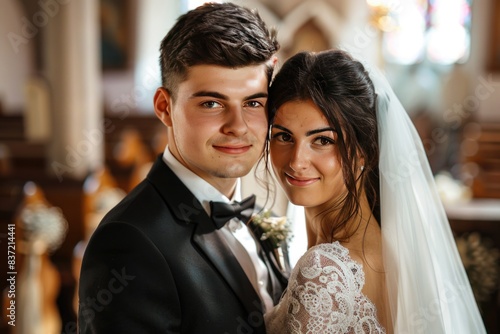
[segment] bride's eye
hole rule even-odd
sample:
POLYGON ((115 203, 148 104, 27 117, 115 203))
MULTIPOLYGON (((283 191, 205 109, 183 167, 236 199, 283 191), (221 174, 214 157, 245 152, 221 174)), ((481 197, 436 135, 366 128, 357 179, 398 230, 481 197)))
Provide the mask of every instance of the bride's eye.
POLYGON ((335 144, 335 140, 334 140, 331 138, 323 136, 319 136, 321 137, 317 137, 314 141, 314 143, 319 145, 322 146, 326 146, 335 144))
POLYGON ((292 141, 292 137, 289 133, 285 132, 279 132, 274 134, 273 134, 271 138, 281 142, 290 142, 292 141))

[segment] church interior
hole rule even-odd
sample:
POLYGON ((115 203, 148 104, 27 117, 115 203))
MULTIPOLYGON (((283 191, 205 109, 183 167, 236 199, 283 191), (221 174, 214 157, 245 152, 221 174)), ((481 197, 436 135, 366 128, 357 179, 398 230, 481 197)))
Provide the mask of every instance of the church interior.
MULTIPOLYGON (((79 268, 85 246, 102 217, 144 178, 153 160, 162 153, 167 143, 166 129, 153 112, 153 96, 157 87, 161 86, 158 59, 160 41, 180 14, 205 2, 192 0, 39 0, 3 0, 0 13, 0 228, 0 287, 2 291, 1 333, 77 333, 77 296, 79 268)), ((489 333, 500 333, 500 0, 233 0, 237 4, 256 9, 268 24, 277 28, 280 46, 278 65, 300 50, 320 51, 331 48, 343 48, 384 72, 415 125, 421 138, 465 268, 489 333)), ((276 211, 286 214, 287 203, 279 203, 276 211)), ((103 293, 101 304, 112 298, 103 293)))

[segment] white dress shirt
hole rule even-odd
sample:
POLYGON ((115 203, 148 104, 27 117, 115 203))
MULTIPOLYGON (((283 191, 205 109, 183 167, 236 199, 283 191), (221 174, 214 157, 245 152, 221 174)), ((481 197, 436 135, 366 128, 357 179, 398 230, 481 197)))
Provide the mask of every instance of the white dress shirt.
MULTIPOLYGON (((243 224, 236 218, 227 223, 224 227, 213 233, 221 233, 228 243, 234 255, 244 270, 250 281, 260 296, 266 310, 270 310, 273 306, 273 301, 267 289, 268 281, 268 269, 258 255, 256 243, 247 226, 243 224)), ((232 201, 241 201, 241 191, 240 180, 238 179, 234 194, 231 200, 221 193, 214 187, 184 166, 172 155, 167 146, 163 155, 163 160, 167 165, 193 194, 202 205, 206 212, 210 217, 210 201, 216 201, 229 203, 232 201)))

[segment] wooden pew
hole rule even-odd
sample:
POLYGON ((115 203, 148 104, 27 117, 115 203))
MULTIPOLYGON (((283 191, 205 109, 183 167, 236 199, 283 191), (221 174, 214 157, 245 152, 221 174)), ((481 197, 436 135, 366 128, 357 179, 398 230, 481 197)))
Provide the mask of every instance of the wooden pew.
POLYGON ((462 145, 462 159, 464 172, 472 178, 472 183, 473 197, 478 198, 500 198, 500 123, 472 123, 467 125, 464 130, 462 145))

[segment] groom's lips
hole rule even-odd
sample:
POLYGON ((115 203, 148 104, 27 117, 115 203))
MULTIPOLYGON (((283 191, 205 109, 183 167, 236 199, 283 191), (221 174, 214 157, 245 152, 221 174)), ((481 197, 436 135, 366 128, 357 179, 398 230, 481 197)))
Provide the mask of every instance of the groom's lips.
POLYGON ((213 148, 218 151, 227 154, 235 155, 242 154, 247 152, 251 149, 252 145, 213 145, 213 148))

